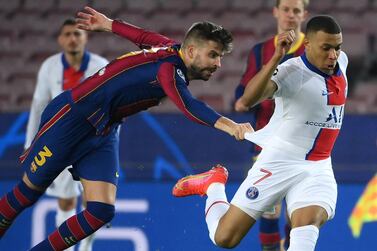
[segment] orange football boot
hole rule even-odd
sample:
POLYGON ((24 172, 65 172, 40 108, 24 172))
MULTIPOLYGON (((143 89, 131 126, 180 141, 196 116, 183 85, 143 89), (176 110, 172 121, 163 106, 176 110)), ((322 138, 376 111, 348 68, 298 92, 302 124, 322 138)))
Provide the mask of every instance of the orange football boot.
POLYGON ((218 164, 210 170, 206 172, 194 175, 190 175, 180 179, 176 184, 172 190, 172 194, 177 197, 183 197, 193 195, 197 195, 204 196, 210 184, 217 182, 225 184, 227 181, 228 176, 228 172, 226 168, 218 164))

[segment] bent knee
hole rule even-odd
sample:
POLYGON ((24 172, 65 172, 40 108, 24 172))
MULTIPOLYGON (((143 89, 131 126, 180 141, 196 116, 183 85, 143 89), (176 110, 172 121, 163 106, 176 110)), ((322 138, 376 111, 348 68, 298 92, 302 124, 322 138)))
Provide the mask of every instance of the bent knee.
POLYGON ((216 245, 223 248, 231 249, 237 246, 240 242, 241 238, 237 237, 237 235, 236 234, 228 233, 216 233, 215 238, 216 245))

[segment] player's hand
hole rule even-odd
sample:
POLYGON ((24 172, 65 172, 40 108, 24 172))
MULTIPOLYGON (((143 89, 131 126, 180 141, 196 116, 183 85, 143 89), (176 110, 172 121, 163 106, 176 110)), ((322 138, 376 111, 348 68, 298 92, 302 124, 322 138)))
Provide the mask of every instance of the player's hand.
POLYGON ((234 107, 235 111, 240 112, 245 112, 249 111, 249 107, 245 104, 243 99, 241 98, 243 97, 240 98, 235 102, 234 107))
POLYGON ((237 140, 244 140, 245 138, 244 136, 246 132, 254 132, 254 131, 250 123, 236 123, 234 129, 233 135, 236 139, 237 140))
POLYGON ((295 39, 295 34, 294 30, 290 30, 290 31, 279 34, 277 38, 277 43, 275 51, 275 55, 281 58, 285 56, 285 55, 289 50, 295 39))
POLYGON ((83 11, 78 12, 76 20, 78 29, 81 29, 89 31, 110 31, 111 33, 112 27, 112 22, 113 20, 108 18, 108 17, 101 13, 90 7, 86 6, 83 11))

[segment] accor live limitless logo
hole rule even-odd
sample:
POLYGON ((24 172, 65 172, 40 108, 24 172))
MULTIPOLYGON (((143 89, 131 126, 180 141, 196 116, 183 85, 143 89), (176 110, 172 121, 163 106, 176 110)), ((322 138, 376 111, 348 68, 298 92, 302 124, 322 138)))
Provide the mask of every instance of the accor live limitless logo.
POLYGON ((338 113, 336 107, 333 107, 332 111, 328 115, 324 122, 309 121, 306 121, 305 124, 310 126, 314 126, 323 128, 340 129, 343 117, 343 106, 342 106, 337 109, 339 110, 338 113))

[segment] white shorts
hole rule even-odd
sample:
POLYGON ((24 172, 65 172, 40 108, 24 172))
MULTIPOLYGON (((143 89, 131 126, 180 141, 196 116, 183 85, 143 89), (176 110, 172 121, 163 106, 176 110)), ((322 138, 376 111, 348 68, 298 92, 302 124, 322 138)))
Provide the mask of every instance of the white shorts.
POLYGON ((80 195, 82 190, 82 186, 80 182, 78 181, 73 180, 71 173, 67 170, 73 166, 69 166, 64 169, 55 179, 51 185, 47 188, 46 193, 48 195, 59 198, 63 198, 64 199, 76 197, 80 195))
POLYGON ((331 163, 331 158, 319 161, 310 161, 301 159, 290 153, 284 152, 281 150, 271 148, 269 149, 263 149, 253 167, 249 170, 248 175, 239 188, 231 202, 253 218, 257 220, 263 212, 271 210, 271 208, 285 198, 289 217, 291 217, 293 211, 297 209, 313 205, 317 205, 323 207, 327 212, 329 219, 333 218, 335 214, 337 195, 337 185, 334 176, 331 163))

